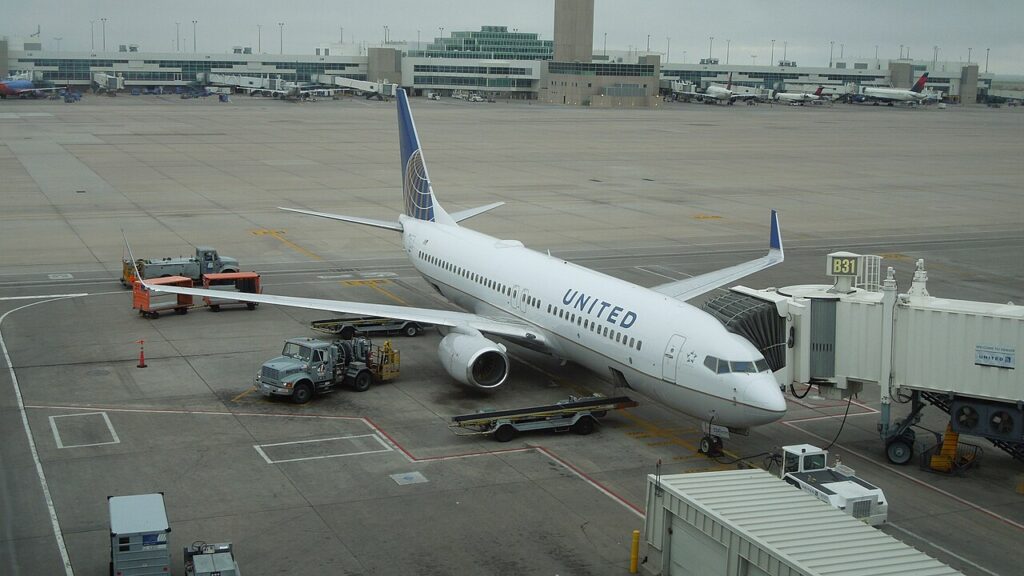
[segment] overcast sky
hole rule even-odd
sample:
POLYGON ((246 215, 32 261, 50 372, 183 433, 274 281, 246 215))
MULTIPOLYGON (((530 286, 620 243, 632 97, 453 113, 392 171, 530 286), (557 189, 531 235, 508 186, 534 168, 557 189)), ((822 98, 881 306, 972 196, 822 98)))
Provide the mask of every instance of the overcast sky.
MULTIPOLYGON (((774 0, 728 0, 721 2, 681 0, 595 0, 594 48, 600 53, 607 32, 608 50, 646 49, 649 34, 651 51, 665 52, 670 42, 670 62, 693 61, 708 54, 710 36, 714 37, 713 55, 725 63, 727 38, 730 42, 730 63, 768 63, 774 38, 776 61, 785 54, 800 65, 823 66, 828 64, 830 41, 834 41, 834 56, 874 58, 876 44, 880 58, 898 58, 901 44, 910 47, 910 57, 932 60, 934 46, 939 45, 939 60, 967 61, 969 48, 973 48, 972 58, 984 72, 986 48, 991 48, 989 70, 1003 74, 1024 74, 1024 3, 1020 0, 949 1, 945 0, 774 0)), ((5 0, 0 21, 0 35, 24 39, 40 25, 44 46, 55 49, 59 36, 62 50, 89 50, 91 20, 95 20, 95 43, 101 45, 101 17, 106 17, 107 47, 136 42, 142 51, 171 51, 175 40, 175 22, 181 22, 182 50, 192 51, 192 20, 197 20, 197 50, 227 53, 233 45, 256 46, 257 24, 263 24, 262 45, 264 52, 278 52, 279 22, 283 22, 284 52, 309 54, 321 42, 338 41, 342 26, 346 42, 381 43, 386 24, 391 40, 415 40, 419 29, 424 41, 454 30, 478 30, 481 25, 504 25, 551 39, 553 27, 553 0, 459 0, 437 1, 383 0, 24 0, 5 0)))

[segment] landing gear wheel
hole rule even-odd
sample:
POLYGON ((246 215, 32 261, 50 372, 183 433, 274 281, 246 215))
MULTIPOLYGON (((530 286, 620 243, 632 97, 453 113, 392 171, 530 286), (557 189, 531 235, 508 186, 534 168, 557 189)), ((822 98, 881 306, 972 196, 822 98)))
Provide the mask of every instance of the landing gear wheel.
POLYGON ((579 435, 589 435, 595 430, 595 422, 593 418, 587 417, 581 417, 572 427, 572 431, 579 435))
POLYGON ((890 462, 894 464, 901 465, 906 464, 913 457, 913 448, 911 443, 907 441, 904 437, 900 437, 889 442, 886 449, 887 456, 890 462))
POLYGON ((407 324, 404 329, 404 334, 409 337, 415 337, 419 332, 419 327, 414 324, 407 324))
POLYGON ((714 457, 722 455, 722 439, 716 436, 706 435, 701 438, 699 446, 699 452, 708 456, 714 457))
POLYGON ((503 443, 512 440, 516 435, 516 431, 514 427, 508 424, 505 424, 498 427, 493 434, 495 440, 503 443))
POLYGON ((248 310, 255 310, 258 304, 254 302, 245 303, 248 310))
POLYGON ((310 383, 304 382, 296 385, 293 391, 292 399, 295 404, 303 404, 307 403, 312 399, 313 393, 313 389, 310 383))
POLYGON ((358 392, 364 392, 368 390, 372 383, 372 378, 371 373, 367 370, 361 370, 355 377, 351 385, 352 389, 358 392))

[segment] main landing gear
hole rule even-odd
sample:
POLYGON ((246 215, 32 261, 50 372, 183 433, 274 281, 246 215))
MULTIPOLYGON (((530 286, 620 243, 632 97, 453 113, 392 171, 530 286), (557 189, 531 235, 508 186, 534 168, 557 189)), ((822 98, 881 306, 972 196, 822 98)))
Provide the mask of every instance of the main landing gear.
POLYGON ((699 452, 710 457, 717 457, 722 455, 723 442, 720 437, 709 434, 705 434, 701 439, 699 445, 699 452))

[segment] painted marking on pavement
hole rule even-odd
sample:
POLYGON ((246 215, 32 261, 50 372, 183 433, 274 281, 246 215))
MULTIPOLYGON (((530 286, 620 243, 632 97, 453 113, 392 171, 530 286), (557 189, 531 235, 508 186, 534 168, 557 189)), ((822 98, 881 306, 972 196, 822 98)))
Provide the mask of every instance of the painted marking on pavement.
POLYGON ((15 300, 44 299, 55 299, 81 297, 88 296, 88 293, 74 293, 70 294, 61 294, 39 295, 24 296, 0 297, 0 301, 15 300))
POLYGON ((387 280, 350 280, 344 282, 345 285, 354 286, 367 286, 377 291, 400 304, 408 306, 408 303, 396 295, 379 285, 389 283, 391 282, 387 280))
POLYGON ((240 400, 242 398, 255 390, 255 388, 253 387, 247 389, 236 396, 230 401, 235 402, 236 402, 240 400))
POLYGON ((293 250, 316 260, 323 260, 323 258, 309 250, 300 246, 284 237, 286 230, 264 229, 258 229, 249 231, 254 235, 259 236, 269 236, 281 242, 293 250))
POLYGON ((952 557, 992 576, 1000 576, 997 573, 987 569, 953 552, 952 551, 910 531, 891 523, 887 523, 883 525, 892 528, 904 533, 933 547, 934 548, 942 551, 952 557))
POLYGON ((106 412, 86 412, 82 413, 61 415, 53 415, 49 416, 49 420, 56 444, 59 449, 88 447, 115 444, 119 444, 120 440, 107 415, 106 412), (69 445, 64 445, 56 423, 56 418, 66 418, 86 416, 101 415, 110 433, 112 440, 108 442, 103 442, 87 444, 69 445))

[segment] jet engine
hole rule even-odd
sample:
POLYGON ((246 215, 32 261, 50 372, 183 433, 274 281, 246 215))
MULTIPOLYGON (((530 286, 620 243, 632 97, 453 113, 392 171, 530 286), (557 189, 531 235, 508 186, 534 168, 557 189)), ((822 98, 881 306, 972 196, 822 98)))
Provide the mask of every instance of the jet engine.
POLYGON ((439 346, 439 357, 444 368, 452 377, 461 383, 483 389, 494 389, 504 383, 510 371, 510 366, 505 347, 486 338, 479 331, 454 329, 442 339, 439 346))

